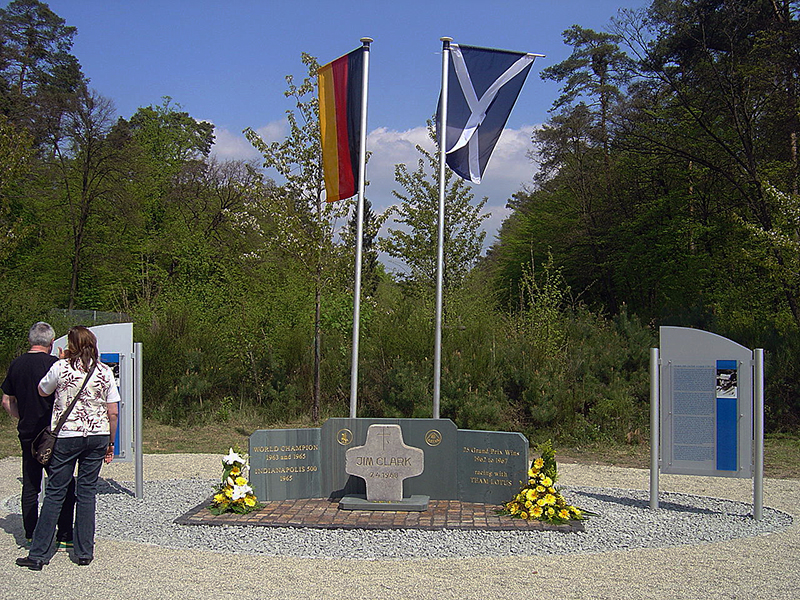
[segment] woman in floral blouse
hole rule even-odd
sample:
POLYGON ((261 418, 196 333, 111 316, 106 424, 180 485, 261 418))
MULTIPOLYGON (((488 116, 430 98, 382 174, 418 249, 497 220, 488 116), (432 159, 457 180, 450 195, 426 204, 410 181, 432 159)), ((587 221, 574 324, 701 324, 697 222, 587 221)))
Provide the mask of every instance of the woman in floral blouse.
POLYGON ((53 428, 80 389, 87 375, 95 365, 83 391, 58 434, 49 468, 49 475, 45 497, 28 556, 17 560, 17 565, 34 570, 41 570, 51 545, 60 509, 77 462, 74 544, 75 556, 79 565, 90 565, 94 555, 95 512, 97 483, 102 464, 112 462, 114 450, 114 437, 117 426, 119 395, 112 369, 100 362, 95 335, 87 328, 77 325, 68 332, 68 347, 62 359, 54 364, 39 384, 39 392, 43 396, 55 393, 51 425, 53 428))

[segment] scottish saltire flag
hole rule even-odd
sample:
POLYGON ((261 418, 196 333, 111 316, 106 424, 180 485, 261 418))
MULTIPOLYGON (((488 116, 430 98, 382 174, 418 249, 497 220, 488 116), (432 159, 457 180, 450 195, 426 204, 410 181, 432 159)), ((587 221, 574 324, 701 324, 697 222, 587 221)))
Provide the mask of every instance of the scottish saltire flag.
POLYGON ((324 180, 327 194, 326 201, 332 202, 356 195, 358 188, 359 162, 359 151, 364 55, 364 48, 359 48, 319 68, 318 73, 319 107, 324 180))
POLYGON ((447 165, 460 176, 475 183, 480 183, 489 160, 534 61, 536 55, 460 45, 451 43, 448 80, 447 118, 445 148, 447 165))

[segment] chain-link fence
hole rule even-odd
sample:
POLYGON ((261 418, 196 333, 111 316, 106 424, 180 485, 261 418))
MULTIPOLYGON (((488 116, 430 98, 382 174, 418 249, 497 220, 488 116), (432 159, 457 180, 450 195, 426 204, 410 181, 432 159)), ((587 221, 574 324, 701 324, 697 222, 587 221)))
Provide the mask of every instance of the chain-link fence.
POLYGON ((56 323, 68 328, 76 325, 93 326, 114 323, 126 322, 130 321, 130 316, 124 313, 90 310, 82 310, 52 309, 50 312, 52 325, 58 332, 59 328, 56 323))

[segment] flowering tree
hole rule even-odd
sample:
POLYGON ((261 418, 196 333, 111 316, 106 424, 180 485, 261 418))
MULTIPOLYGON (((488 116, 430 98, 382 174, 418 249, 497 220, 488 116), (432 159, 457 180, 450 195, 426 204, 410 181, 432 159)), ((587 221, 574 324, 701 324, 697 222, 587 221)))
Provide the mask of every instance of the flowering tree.
POLYGON ((299 263, 313 280, 315 289, 314 348, 314 374, 312 419, 318 422, 321 390, 321 311, 323 290, 336 273, 340 249, 334 240, 335 219, 345 217, 353 202, 343 201, 332 203, 324 202, 323 195, 324 186, 319 125, 319 108, 316 93, 316 74, 319 64, 313 56, 302 53, 302 63, 308 67, 308 75, 298 87, 290 74, 286 77, 288 88, 285 95, 295 101, 296 111, 288 110, 289 135, 282 141, 265 142, 257 132, 250 128, 245 129, 244 134, 254 147, 264 156, 264 167, 274 169, 285 183, 269 195, 270 200, 262 206, 264 219, 274 225, 271 229, 274 244, 299 263))

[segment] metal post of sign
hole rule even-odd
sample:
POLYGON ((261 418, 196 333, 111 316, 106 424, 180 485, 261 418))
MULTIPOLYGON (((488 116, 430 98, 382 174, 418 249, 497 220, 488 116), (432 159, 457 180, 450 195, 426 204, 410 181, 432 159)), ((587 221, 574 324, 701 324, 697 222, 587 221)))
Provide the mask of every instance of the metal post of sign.
POLYGON ((763 481, 764 457, 764 350, 757 347, 754 351, 754 396, 753 400, 754 406, 754 435, 755 439, 754 458, 754 520, 763 520, 763 481))
POLYGON ((135 478, 135 497, 138 499, 143 499, 143 452, 142 448, 143 412, 142 383, 142 357, 143 353, 142 348, 142 343, 134 343, 134 384, 133 388, 134 396, 134 417, 133 421, 134 433, 134 456, 135 478))
POLYGON ((651 437, 650 441, 651 451, 650 480, 650 509, 658 509, 659 505, 659 454, 660 450, 659 445, 659 407, 660 395, 659 348, 651 348, 650 353, 650 374, 651 378, 650 395, 651 408, 650 413, 651 437))

